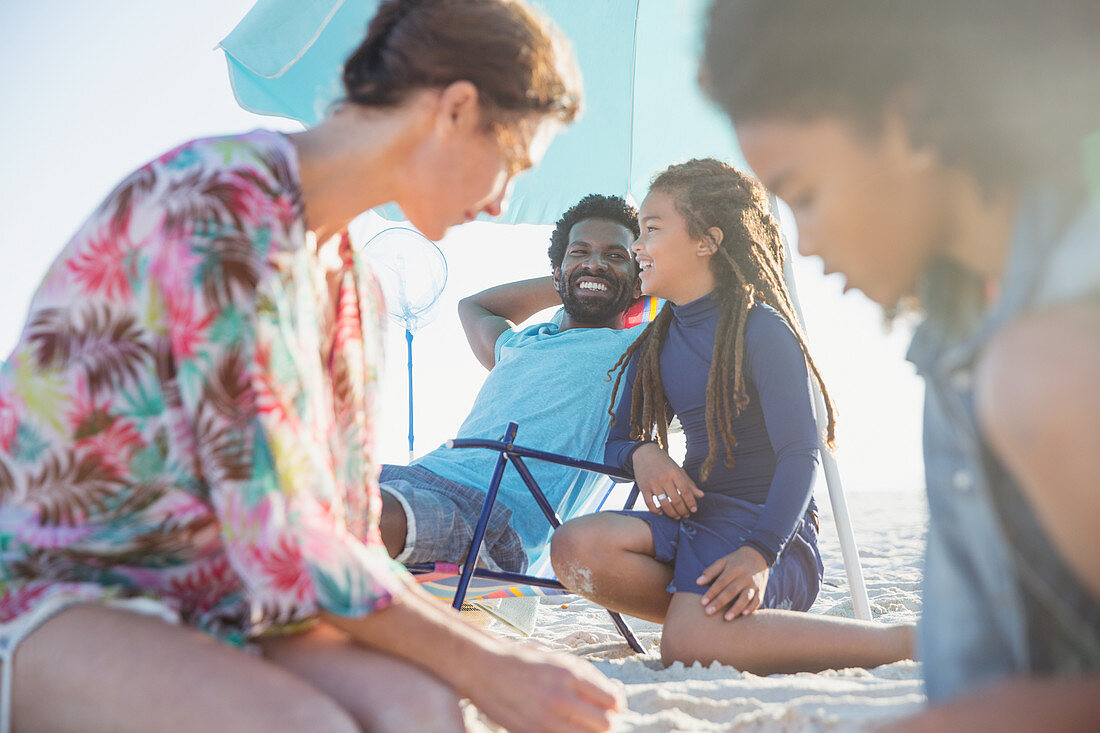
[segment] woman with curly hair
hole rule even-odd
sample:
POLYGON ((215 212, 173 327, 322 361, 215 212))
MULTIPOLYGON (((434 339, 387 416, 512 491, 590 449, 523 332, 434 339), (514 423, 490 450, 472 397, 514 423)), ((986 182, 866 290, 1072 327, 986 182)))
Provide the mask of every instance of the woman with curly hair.
POLYGON ((1063 0, 1040 4, 1023 0, 926 1, 862 0, 827 4, 804 0, 717 0, 710 15, 701 77, 733 121, 746 159, 767 187, 791 205, 799 230, 799 246, 890 312, 909 311, 920 320, 907 356, 925 381, 924 454, 930 520, 918 649, 930 702, 945 703, 913 727, 922 730, 1095 730, 1100 711, 1100 493, 1096 489, 1100 466, 1100 116, 1100 6, 1093 0, 1063 0))

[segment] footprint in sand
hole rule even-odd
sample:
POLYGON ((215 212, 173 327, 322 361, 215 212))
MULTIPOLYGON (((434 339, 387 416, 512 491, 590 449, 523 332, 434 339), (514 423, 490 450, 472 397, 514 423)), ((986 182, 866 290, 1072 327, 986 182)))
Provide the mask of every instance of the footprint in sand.
POLYGON ((607 641, 606 635, 597 634, 591 631, 579 630, 581 631, 575 631, 564 637, 556 641, 571 648, 577 648, 586 644, 593 644, 607 641))

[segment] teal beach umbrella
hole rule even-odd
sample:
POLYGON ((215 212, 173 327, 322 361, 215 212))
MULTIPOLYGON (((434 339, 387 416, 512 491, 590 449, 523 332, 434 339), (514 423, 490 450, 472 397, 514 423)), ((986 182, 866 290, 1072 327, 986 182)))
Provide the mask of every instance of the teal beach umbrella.
MULTIPOLYGON (((708 0, 527 0, 545 11, 571 40, 584 78, 584 116, 556 137, 539 167, 517 178, 508 210, 495 222, 550 224, 587 193, 618 194, 642 201, 652 176, 673 163, 696 157, 715 157, 747 170, 728 119, 701 94, 697 77, 708 0)), ((220 45, 226 55, 232 87, 241 106, 253 112, 296 119, 308 126, 318 123, 341 96, 341 66, 363 37, 379 0, 260 0, 220 45)), ((838 471, 832 455, 824 447, 821 454, 857 618, 870 619, 870 608, 838 471)), ((392 205, 379 213, 391 219, 404 219, 392 205)), ((787 272, 793 295, 794 282, 787 272)))
MULTIPOLYGON (((587 193, 630 195, 638 202, 644 197, 651 176, 673 162, 710 155, 743 166, 728 120, 702 96, 696 79, 705 0, 534 0, 562 29, 573 44, 584 79, 584 116, 555 139, 541 165, 518 178, 507 213, 493 220, 508 223, 552 223, 570 206, 587 193)), ((378 0, 261 0, 222 42, 235 95, 242 107, 254 112, 297 119, 306 125, 316 124, 342 93, 340 82, 343 61, 364 37, 367 24, 378 5, 378 0)), ((405 218, 392 206, 381 213, 391 219, 405 218)))

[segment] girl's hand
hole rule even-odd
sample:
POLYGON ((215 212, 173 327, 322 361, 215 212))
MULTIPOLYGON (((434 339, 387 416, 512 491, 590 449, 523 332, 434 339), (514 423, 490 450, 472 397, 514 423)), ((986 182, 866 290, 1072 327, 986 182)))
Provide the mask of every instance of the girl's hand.
POLYGON ((711 584, 701 601, 707 615, 711 615, 729 606, 724 617, 728 622, 740 615, 748 615, 759 608, 769 576, 769 569, 765 558, 755 549, 749 546, 743 546, 710 565, 696 581, 700 585, 711 584))
POLYGON ((677 519, 686 518, 697 510, 696 499, 704 495, 682 468, 659 447, 654 443, 646 443, 634 451, 632 458, 633 469, 638 486, 647 506, 651 512, 661 514, 677 519))

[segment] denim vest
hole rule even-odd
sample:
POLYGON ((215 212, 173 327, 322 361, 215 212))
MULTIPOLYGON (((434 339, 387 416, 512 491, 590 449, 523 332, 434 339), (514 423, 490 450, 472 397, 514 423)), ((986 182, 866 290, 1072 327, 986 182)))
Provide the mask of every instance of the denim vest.
POLYGON ((916 332, 907 357, 925 380, 924 451, 930 518, 925 564, 922 617, 918 635, 918 656, 922 660, 929 700, 939 702, 1012 675, 1074 674, 1100 669, 1100 610, 1059 557, 1024 500, 1015 481, 989 451, 978 428, 973 395, 972 373, 985 345, 1001 328, 1030 310, 1060 302, 1091 299, 1100 304, 1100 199, 1072 211, 1066 196, 1051 188, 1035 188, 1021 196, 999 301, 987 309, 983 306, 980 285, 959 267, 939 261, 927 273, 920 292, 928 316, 916 332))

